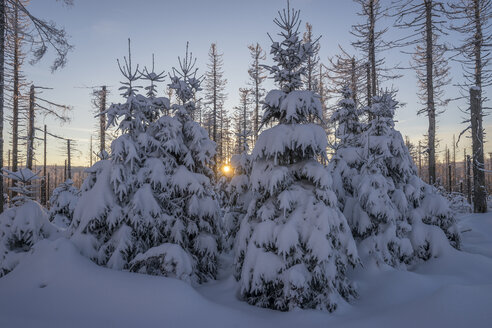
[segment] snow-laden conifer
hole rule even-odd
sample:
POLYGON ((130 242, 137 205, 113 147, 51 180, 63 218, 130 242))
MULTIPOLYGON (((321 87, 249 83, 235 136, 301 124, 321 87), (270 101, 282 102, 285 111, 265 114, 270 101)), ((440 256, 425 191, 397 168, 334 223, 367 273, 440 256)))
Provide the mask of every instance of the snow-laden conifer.
POLYGON ((169 200, 168 211, 171 216, 168 221, 167 246, 152 249, 138 257, 132 263, 132 270, 138 271, 152 263, 160 263, 160 271, 175 267, 174 275, 184 277, 186 272, 192 281, 202 282, 216 277, 218 266, 218 255, 221 248, 220 232, 220 208, 211 181, 214 172, 210 169, 215 151, 215 143, 209 139, 206 131, 191 119, 196 108, 192 97, 200 88, 201 79, 196 76, 195 60, 187 47, 185 57, 179 60, 180 67, 173 70, 169 87, 174 90, 180 103, 171 106, 175 114, 174 118, 163 116, 152 126, 151 133, 154 139, 161 147, 166 164, 168 178, 160 182, 166 185, 166 191, 160 194, 160 198, 169 200))
POLYGON ((347 267, 358 262, 356 247, 345 218, 338 209, 336 196, 331 189, 331 178, 327 171, 316 159, 325 156, 327 141, 325 132, 321 126, 309 122, 315 119, 322 120, 322 111, 319 96, 308 90, 300 91, 305 62, 312 51, 312 44, 301 42, 299 30, 299 11, 288 9, 282 11, 274 22, 281 28, 281 42, 273 42, 271 49, 276 64, 267 68, 282 89, 268 92, 264 102, 263 124, 277 121, 277 125, 263 132, 259 137, 252 154, 251 188, 254 196, 236 238, 236 276, 240 281, 240 294, 247 302, 258 306, 281 310, 288 310, 296 308, 312 308, 334 311, 339 303, 352 298, 356 293, 346 276, 347 267))
POLYGON ((121 72, 127 80, 120 89, 126 101, 121 104, 112 104, 105 113, 108 118, 108 126, 117 125, 121 135, 111 143, 111 157, 99 161, 86 171, 89 175, 84 182, 81 195, 74 212, 74 216, 70 228, 72 240, 79 246, 84 254, 100 264, 116 269, 129 269, 131 262, 137 254, 145 252, 151 248, 165 243, 167 239, 167 227, 171 219, 166 198, 161 196, 167 188, 163 182, 167 176, 166 161, 159 157, 160 144, 149 132, 151 125, 155 123, 161 114, 161 110, 169 109, 169 100, 165 98, 156 98, 152 93, 147 97, 137 93, 139 87, 134 84, 142 76, 137 67, 134 71, 130 55, 120 67, 121 72))
POLYGON ((49 220, 56 225, 62 228, 67 228, 70 224, 73 218, 73 213, 78 200, 80 196, 80 191, 73 185, 73 181, 70 179, 67 180, 54 189, 52 195, 50 199, 49 220))
POLYGON ((31 250, 34 244, 40 240, 47 238, 55 238, 58 234, 58 229, 48 221, 48 215, 41 205, 33 200, 34 191, 32 183, 41 178, 30 170, 26 168, 15 172, 4 169, 2 175, 14 181, 14 186, 10 189, 17 194, 13 199, 14 206, 5 210, 0 216, 0 277, 12 271, 26 253, 31 250))
POLYGON ((332 123, 336 124, 337 128, 335 132, 336 141, 335 146, 335 153, 331 159, 329 165, 329 170, 332 174, 334 191, 337 195, 340 202, 341 209, 343 212, 347 192, 350 196, 353 193, 352 180, 357 174, 362 164, 361 147, 361 135, 364 125, 359 119, 361 112, 356 106, 351 89, 345 86, 341 91, 343 97, 334 111, 330 119, 332 123))
MULTIPOLYGON (((385 263, 394 267, 402 268, 420 259, 425 260, 438 255, 442 245, 450 243, 455 247, 459 247, 459 239, 454 219, 447 202, 433 187, 424 183, 417 175, 415 165, 400 133, 395 130, 393 117, 398 104, 388 92, 374 98, 372 106, 367 109, 372 118, 354 144, 343 144, 337 149, 330 166, 333 175, 341 177, 336 181, 339 200, 354 236, 359 243, 359 254, 364 255, 380 264, 385 263)), ((346 134, 341 129, 338 134, 346 134)), ((340 129, 345 125, 339 124, 340 129)))

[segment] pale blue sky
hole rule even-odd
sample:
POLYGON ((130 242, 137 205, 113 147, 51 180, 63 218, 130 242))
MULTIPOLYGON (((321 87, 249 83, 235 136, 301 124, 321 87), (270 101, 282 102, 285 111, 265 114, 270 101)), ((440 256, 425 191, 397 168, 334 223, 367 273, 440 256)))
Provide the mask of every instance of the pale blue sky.
MULTIPOLYGON (((186 42, 190 41, 190 49, 198 58, 198 64, 201 73, 205 73, 210 43, 215 42, 223 54, 225 76, 228 80, 226 106, 230 109, 238 103, 238 88, 245 86, 248 79, 247 69, 250 59, 247 45, 258 41, 268 53, 270 44, 267 33, 274 34, 278 30, 272 21, 276 14, 285 4, 285 0, 252 0, 246 1, 228 0, 183 0, 179 1, 155 0, 75 0, 74 6, 66 7, 53 0, 31 0, 30 8, 33 14, 54 21, 65 28, 75 47, 65 68, 53 74, 48 70, 51 63, 49 56, 35 66, 26 65, 25 73, 35 84, 55 88, 44 95, 55 102, 73 105, 72 123, 61 127, 55 122, 47 120, 48 129, 77 140, 79 152, 74 159, 74 164, 86 165, 88 161, 89 139, 97 120, 91 115, 91 90, 84 87, 107 84, 111 89, 110 101, 120 101, 117 88, 121 77, 115 60, 126 55, 128 37, 132 38, 132 50, 133 62, 148 65, 154 52, 157 67, 169 71, 177 62, 177 56, 183 54, 186 42)), ((326 63, 327 57, 337 53, 338 44, 353 52, 350 43, 353 37, 349 32, 352 25, 361 20, 356 14, 357 6, 352 0, 291 0, 292 6, 302 11, 301 16, 303 22, 310 22, 316 35, 321 34, 321 59, 326 63)), ((400 89, 399 100, 408 105, 397 112, 397 128, 414 140, 422 139, 427 130, 426 117, 417 117, 416 112, 421 105, 417 105, 415 72, 405 70, 403 78, 394 83, 400 89)), ((459 103, 452 103, 440 118, 438 132, 443 148, 446 143, 450 146, 452 134, 461 132, 463 115, 458 109, 459 103)), ((389 63, 400 62, 407 65, 411 58, 395 50, 385 54, 389 63)), ((48 162, 62 163, 62 153, 53 141, 48 162)), ((458 82, 461 73, 458 65, 453 65, 453 82, 458 82)), ((455 97, 458 89, 450 86, 447 90, 448 97, 455 97)), ((389 38, 401 35, 401 31, 390 29, 388 34, 389 38)), ((488 116, 485 123, 486 130, 492 131, 492 120, 488 116)), ((451 35, 448 41, 454 41, 455 35, 451 35)), ((160 86, 161 93, 165 86, 160 86)))

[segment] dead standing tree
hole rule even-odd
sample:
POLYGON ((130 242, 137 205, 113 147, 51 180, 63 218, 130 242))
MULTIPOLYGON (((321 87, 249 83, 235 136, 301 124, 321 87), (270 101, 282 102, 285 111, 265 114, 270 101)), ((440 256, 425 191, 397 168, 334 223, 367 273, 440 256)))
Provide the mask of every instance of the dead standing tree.
MULTIPOLYGON (((4 63, 6 44, 6 40, 5 35, 13 31, 7 24, 9 17, 9 12, 8 8, 13 8, 25 16, 30 26, 29 32, 24 34, 24 40, 31 47, 32 63, 39 61, 46 53, 49 47, 55 50, 56 56, 51 68, 52 72, 64 66, 66 62, 68 53, 73 47, 68 43, 66 34, 64 29, 58 27, 53 23, 38 18, 32 15, 26 7, 26 3, 19 0, 0 0, 0 135, 3 136, 4 118, 4 97, 5 75, 5 68, 4 63)), ((0 213, 3 212, 4 199, 3 196, 3 183, 0 183, 0 213)), ((4 140, 0 136, 0 164, 3 167, 3 160, 4 140)), ((66 4, 71 5, 74 0, 61 0, 66 4)))
POLYGON ((249 84, 252 90, 254 101, 253 130, 254 143, 257 140, 259 131, 260 113, 260 106, 261 98, 265 95, 265 90, 262 86, 263 81, 266 79, 265 68, 260 63, 266 59, 266 55, 264 51, 258 43, 247 46, 250 51, 251 57, 253 60, 248 71, 250 78, 249 84))
POLYGON ((465 82, 461 85, 467 97, 469 89, 469 109, 467 114, 469 118, 465 120, 467 126, 460 136, 471 128, 472 144, 472 153, 474 192, 473 199, 474 211, 482 213, 487 211, 485 179, 485 170, 483 140, 484 131, 482 123, 485 110, 484 104, 487 100, 483 91, 492 85, 492 71, 490 67, 490 61, 492 42, 492 0, 459 0, 449 4, 448 17, 452 20, 451 28, 461 34, 464 38, 461 44, 455 47, 457 55, 454 59, 461 63, 464 70, 465 82))
POLYGON ((352 26, 351 34, 355 36, 357 40, 351 44, 363 53, 363 59, 367 64, 367 97, 368 106, 371 106, 372 97, 376 95, 381 87, 381 83, 386 80, 400 77, 402 75, 394 74, 394 68, 389 68, 385 67, 385 61, 381 53, 394 47, 394 44, 384 39, 387 28, 383 28, 379 27, 382 18, 384 17, 385 11, 381 6, 381 0, 353 0, 360 5, 360 9, 359 16, 363 17, 364 22, 352 26))
POLYGON ((217 153, 214 157, 215 166, 214 170, 216 178, 218 173, 220 163, 219 162, 224 160, 223 155, 223 141, 220 137, 221 131, 220 127, 224 124, 220 118, 224 118, 224 102, 226 97, 225 88, 227 81, 224 77, 223 64, 223 54, 219 53, 216 44, 212 42, 209 52, 209 63, 207 64, 208 70, 205 74, 204 86, 206 105, 210 106, 211 124, 212 133, 211 138, 217 145, 217 153))
POLYGON ((411 66, 416 72, 420 91, 419 96, 424 107, 418 111, 418 114, 425 114, 428 118, 427 148, 428 158, 428 168, 429 182, 432 184, 436 182, 436 149, 437 145, 436 134, 436 118, 439 113, 438 107, 443 107, 450 101, 444 98, 444 87, 450 83, 448 62, 445 56, 447 49, 444 45, 439 43, 440 37, 447 34, 445 30, 444 19, 445 10, 444 5, 441 1, 433 0, 414 1, 410 0, 400 0, 393 7, 396 27, 412 32, 400 40, 398 46, 404 48, 411 46, 415 48, 411 53, 413 57, 411 66))
POLYGON ((40 114, 46 117, 53 117, 62 124, 69 122, 68 111, 72 110, 70 106, 58 104, 46 99, 35 93, 35 89, 48 90, 52 90, 52 88, 31 85, 29 95, 28 127, 26 141, 27 146, 26 167, 32 170, 35 151, 34 147, 35 133, 36 129, 35 125, 36 120, 36 116, 40 114))
MULTIPOLYGON (((44 125, 44 129, 35 128, 35 130, 43 133, 43 147, 44 151, 43 162, 43 178, 41 182, 41 202, 43 205, 47 205, 47 201, 49 198, 49 180, 49 173, 47 173, 47 137, 49 136, 64 142, 66 146, 62 146, 62 151, 66 153, 67 159, 65 160, 67 172, 65 174, 64 179, 71 178, 71 163, 72 155, 74 151, 74 140, 57 135, 48 131, 46 125, 44 125)), ((56 166, 55 166, 55 188, 57 183, 56 166)))

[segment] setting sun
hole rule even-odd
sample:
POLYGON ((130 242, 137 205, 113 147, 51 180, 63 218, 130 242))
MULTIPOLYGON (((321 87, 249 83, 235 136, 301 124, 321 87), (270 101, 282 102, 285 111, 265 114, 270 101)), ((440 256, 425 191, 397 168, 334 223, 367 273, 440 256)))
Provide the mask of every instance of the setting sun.
POLYGON ((227 165, 223 165, 222 168, 222 170, 224 174, 224 175, 228 175, 232 173, 232 169, 231 166, 226 164, 227 165))

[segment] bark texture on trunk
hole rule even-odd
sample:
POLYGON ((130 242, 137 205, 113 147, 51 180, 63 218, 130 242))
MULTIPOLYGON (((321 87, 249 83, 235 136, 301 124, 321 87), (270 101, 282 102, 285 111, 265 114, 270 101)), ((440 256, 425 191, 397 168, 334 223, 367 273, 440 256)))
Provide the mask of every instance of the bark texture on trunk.
POLYGON ((475 213, 483 213, 487 212, 486 189, 485 183, 484 162, 483 137, 482 116, 480 90, 477 86, 470 89, 470 103, 471 119, 472 139, 473 187, 473 207, 475 213))

